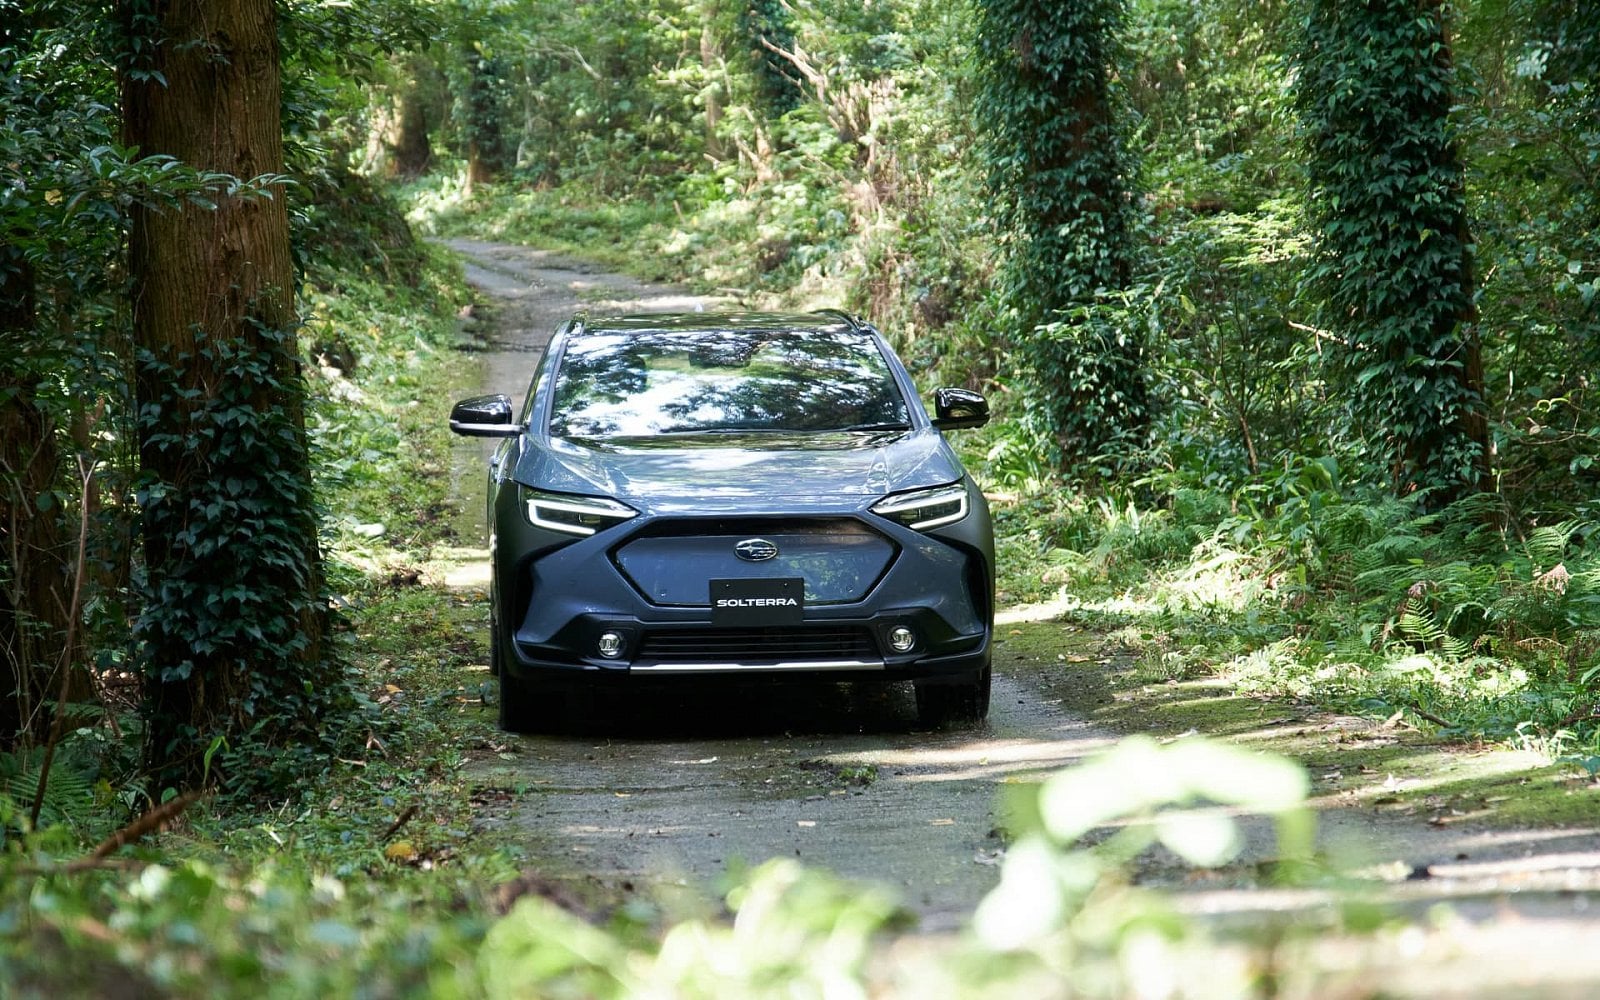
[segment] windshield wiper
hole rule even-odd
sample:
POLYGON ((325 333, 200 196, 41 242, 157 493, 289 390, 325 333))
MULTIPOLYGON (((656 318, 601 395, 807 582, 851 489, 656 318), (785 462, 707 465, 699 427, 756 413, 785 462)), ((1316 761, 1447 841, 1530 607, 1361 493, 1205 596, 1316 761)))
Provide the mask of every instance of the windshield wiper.
POLYGON ((901 422, 861 424, 839 427, 809 428, 801 427, 744 427, 722 426, 694 427, 674 427, 657 431, 644 437, 664 437, 716 435, 796 435, 868 432, 906 431, 912 429, 909 424, 901 422))
POLYGON ((657 431, 655 436, 729 435, 787 433, 787 429, 783 428, 761 427, 713 427, 673 428, 657 431))
POLYGON ((861 424, 838 428, 842 432, 904 431, 912 429, 909 424, 901 422, 861 424))

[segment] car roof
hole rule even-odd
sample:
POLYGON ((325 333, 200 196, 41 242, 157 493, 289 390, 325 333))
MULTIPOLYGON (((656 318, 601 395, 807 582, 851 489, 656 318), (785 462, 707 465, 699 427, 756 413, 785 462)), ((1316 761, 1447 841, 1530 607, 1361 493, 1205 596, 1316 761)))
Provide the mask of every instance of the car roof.
POLYGON ((794 331, 848 333, 867 332, 865 326, 842 311, 826 310, 808 313, 754 312, 718 312, 639 314, 591 319, 582 314, 576 317, 570 331, 573 336, 659 332, 726 331, 766 331, 781 332, 794 331))

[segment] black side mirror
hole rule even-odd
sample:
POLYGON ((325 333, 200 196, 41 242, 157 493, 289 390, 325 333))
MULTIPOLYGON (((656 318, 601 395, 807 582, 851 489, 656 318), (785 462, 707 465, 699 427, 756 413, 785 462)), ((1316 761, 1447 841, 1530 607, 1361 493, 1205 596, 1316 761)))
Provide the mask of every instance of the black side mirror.
POLYGON ((947 387, 934 390, 935 418, 932 422, 935 427, 944 430, 980 427, 989 421, 989 406, 983 394, 965 388, 947 387))
POLYGON ((453 406, 450 416, 450 429, 457 434, 478 437, 515 437, 522 429, 516 425, 510 397, 503 394, 472 397, 458 402, 453 406))

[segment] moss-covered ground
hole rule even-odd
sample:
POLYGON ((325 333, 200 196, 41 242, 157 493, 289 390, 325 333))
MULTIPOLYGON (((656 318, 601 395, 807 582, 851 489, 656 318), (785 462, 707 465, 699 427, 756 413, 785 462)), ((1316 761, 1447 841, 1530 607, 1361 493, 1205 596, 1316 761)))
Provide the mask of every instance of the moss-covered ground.
POLYGON ((1163 738, 1199 733, 1286 755, 1302 762, 1313 776, 1319 805, 1366 805, 1439 823, 1470 822, 1497 827, 1593 825, 1600 814, 1600 782, 1574 762, 1551 763, 1541 755, 1480 741, 1441 737, 1403 717, 1380 720, 1336 712, 1313 705, 1241 693, 1220 664, 1205 676, 1163 677, 1152 661, 1098 621, 1081 622, 1070 614, 1042 621, 1022 620, 999 626, 997 668, 1026 679, 1044 694, 1092 721, 1122 733, 1141 733, 1163 738))

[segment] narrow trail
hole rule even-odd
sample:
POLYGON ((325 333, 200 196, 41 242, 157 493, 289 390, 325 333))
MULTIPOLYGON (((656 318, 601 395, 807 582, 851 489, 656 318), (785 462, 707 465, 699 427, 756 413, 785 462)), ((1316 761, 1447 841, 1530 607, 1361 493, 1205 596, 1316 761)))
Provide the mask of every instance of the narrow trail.
MULTIPOLYGON (((1047 773, 1115 742, 1120 735, 1071 713, 1055 695, 1050 666, 1008 649, 997 645, 993 709, 986 726, 964 732, 919 732, 909 689, 790 681, 675 685, 595 693, 561 735, 504 738, 504 753, 473 764, 470 778, 483 790, 480 823, 514 829, 535 865, 560 876, 581 877, 624 892, 683 883, 706 892, 734 866, 782 856, 893 887, 929 933, 957 929, 996 881, 1004 849, 1001 786, 1047 773)), ((1359 938, 1344 950, 1398 996, 1600 996, 1600 950, 1584 943, 1600 934, 1600 830, 1482 830, 1467 822, 1438 824, 1382 811, 1371 788, 1342 786, 1319 799, 1319 842, 1331 859, 1359 869, 1370 896, 1414 917, 1407 951, 1381 950, 1359 938), (1449 920, 1427 916, 1438 902, 1451 905, 1449 920)), ((463 372, 462 392, 504 392, 521 401, 539 351, 553 330, 574 312, 692 311, 731 304, 641 282, 548 252, 504 244, 452 240, 489 309, 479 369, 463 372)), ((1150 857, 1137 874, 1139 881, 1174 888, 1179 908, 1227 923, 1331 917, 1330 890, 1275 890, 1257 884, 1256 864, 1272 857, 1272 831, 1265 822, 1245 822, 1246 855, 1227 870, 1196 874, 1170 858, 1150 857)), ((453 460, 464 540, 483 538, 483 443, 459 438, 453 460)), ((487 560, 478 560, 449 581, 465 589, 484 586, 487 560)), ((1020 608, 1009 613, 1008 624, 1049 620, 1020 608)), ((1247 746, 1272 735, 1264 730, 1242 736, 1247 746)))

